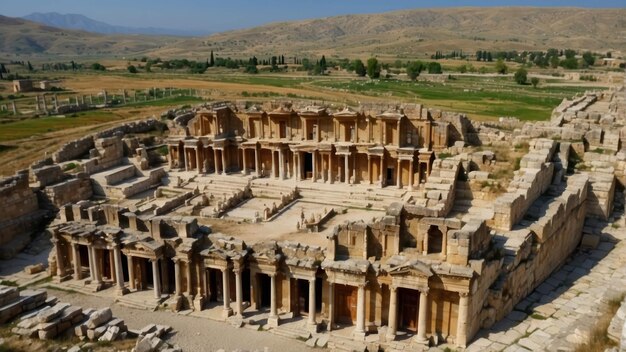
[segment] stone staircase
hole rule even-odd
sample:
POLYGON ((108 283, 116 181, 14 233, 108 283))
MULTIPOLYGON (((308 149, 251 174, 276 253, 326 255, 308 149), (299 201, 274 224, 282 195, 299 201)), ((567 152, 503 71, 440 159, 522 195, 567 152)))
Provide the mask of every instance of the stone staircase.
POLYGON ((454 205, 451 212, 451 216, 455 216, 466 222, 473 219, 487 220, 493 218, 494 213, 493 210, 493 201, 485 200, 474 197, 475 192, 471 188, 469 182, 465 181, 458 181, 456 184, 454 205))
POLYGON ((380 189, 375 186, 357 185, 326 184, 307 182, 302 182, 297 185, 301 197, 301 201, 350 208, 369 209, 383 211, 391 204, 395 202, 403 202, 403 198, 407 192, 406 190, 389 187, 380 189))

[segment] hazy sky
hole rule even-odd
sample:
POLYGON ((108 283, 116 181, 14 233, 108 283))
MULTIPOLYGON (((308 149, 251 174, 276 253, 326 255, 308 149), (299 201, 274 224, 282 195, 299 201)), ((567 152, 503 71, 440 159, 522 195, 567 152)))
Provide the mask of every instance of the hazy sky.
POLYGON ((269 22, 332 16, 346 14, 372 13, 414 8, 467 6, 559 6, 621 8, 626 7, 626 0, 607 0, 599 1, 577 0, 529 0, 525 1, 513 0, 472 0, 452 1, 448 0, 428 1, 395 0, 391 1, 375 0, 215 0, 109 0, 102 1, 86 0, 22 0, 16 1, 4 0, 0 10, 1 15, 19 17, 35 12, 53 12, 82 14, 94 19, 111 24, 138 27, 158 27, 210 31, 218 31, 255 26, 269 22))

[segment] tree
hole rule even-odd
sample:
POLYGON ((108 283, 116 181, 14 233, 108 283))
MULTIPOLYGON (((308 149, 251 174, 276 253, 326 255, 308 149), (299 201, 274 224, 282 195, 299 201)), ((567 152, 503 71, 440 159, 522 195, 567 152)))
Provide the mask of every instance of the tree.
POLYGON ((498 59, 495 66, 496 72, 499 74, 506 74, 508 71, 508 67, 504 62, 502 59, 498 59))
POLYGON ((553 68, 557 68, 559 65, 560 60, 559 60, 558 56, 552 56, 550 60, 550 66, 553 68))
POLYGON ((578 60, 574 57, 570 57, 572 58, 567 58, 563 60, 560 61, 559 65, 567 69, 578 69, 578 60))
POLYGON ((251 63, 246 66, 245 72, 251 74, 256 74, 258 73, 258 69, 257 66, 252 63, 251 63))
POLYGON ((427 67, 429 75, 430 74, 440 74, 444 71, 442 71, 442 65, 437 62, 429 62, 427 67))
POLYGON ((101 64, 96 62, 91 65, 91 69, 94 70, 101 71, 105 71, 106 69, 106 67, 105 66, 101 64))
POLYGON ((380 77, 380 66, 377 59, 375 58, 369 58, 367 62, 367 75, 372 79, 376 79, 380 77))
POLYGON ((327 68, 327 64, 325 56, 323 55, 319 63, 322 75, 326 70, 327 68))
POLYGON ((583 53, 582 57, 583 59, 583 65, 584 67, 593 66, 595 62, 595 57, 591 52, 587 51, 588 52, 583 53))
POLYGON ((28 69, 29 71, 33 71, 34 69, 31 63, 30 62, 29 60, 27 63, 28 69))
POLYGON ((574 50, 570 49, 566 49, 564 52, 566 59, 570 59, 575 57, 576 53, 574 50))
POLYGON ((406 68, 406 71, 408 76, 411 80, 415 80, 424 69, 424 64, 420 61, 409 62, 406 68))
POLYGON ((215 66, 215 62, 213 50, 211 50, 209 62, 209 66, 211 67, 215 66))
POLYGON ((138 73, 138 72, 137 68, 133 65, 129 65, 127 68, 127 69, 130 73, 134 74, 138 73))
POLYGON ((476 57, 477 61, 482 61, 483 57, 482 54, 482 50, 481 52, 480 50, 476 52, 476 57))
POLYGON ((527 75, 528 74, 526 70, 524 68, 520 68, 515 72, 514 77, 514 78, 517 84, 523 85, 526 84, 528 78, 527 75))
POLYGON ((363 77, 365 76, 367 72, 364 63, 359 59, 355 59, 352 65, 356 74, 361 77, 363 77))
POLYGON ((533 87, 533 88, 537 88, 537 86, 539 83, 539 78, 535 77, 532 77, 531 79, 531 83, 533 87))
MULTIPOLYGON (((487 52, 486 57, 486 61, 491 62, 493 61, 491 52, 487 52)), ((483 54, 484 56, 482 57, 485 57, 484 52, 483 54)))

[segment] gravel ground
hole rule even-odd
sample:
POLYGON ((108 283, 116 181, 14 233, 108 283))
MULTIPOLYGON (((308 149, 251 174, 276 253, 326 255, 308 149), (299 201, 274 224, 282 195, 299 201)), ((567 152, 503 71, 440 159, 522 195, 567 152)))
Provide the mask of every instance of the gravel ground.
MULTIPOLYGON (((255 331, 243 328, 236 329, 227 323, 181 315, 166 311, 158 311, 154 312, 129 308, 114 304, 113 299, 109 299, 48 289, 49 296, 56 296, 61 301, 85 308, 96 308, 111 307, 114 316, 125 320, 127 326, 131 329, 139 329, 151 323, 173 326, 175 333, 168 339, 168 343, 177 344, 186 352, 203 351, 215 351, 222 348, 228 351, 238 350, 259 351, 314 351, 302 342, 282 337, 269 332, 255 331)), ((322 351, 318 347, 317 351, 322 351)))

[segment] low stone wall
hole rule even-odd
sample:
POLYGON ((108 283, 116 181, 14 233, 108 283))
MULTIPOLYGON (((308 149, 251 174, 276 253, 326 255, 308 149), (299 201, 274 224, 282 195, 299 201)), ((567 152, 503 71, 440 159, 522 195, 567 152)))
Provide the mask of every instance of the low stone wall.
POLYGON ((45 166, 38 168, 31 168, 30 173, 30 181, 40 187, 44 187, 61 181, 65 178, 65 174, 59 165, 55 164, 53 165, 45 166))
POLYGON ((75 203, 82 200, 87 200, 93 196, 93 188, 89 176, 84 173, 79 173, 77 177, 45 188, 44 194, 48 201, 57 207, 60 207, 69 203, 75 203))
POLYGON ((157 216, 165 214, 178 207, 184 205, 187 200, 193 197, 193 192, 187 192, 183 194, 170 199, 160 206, 153 210, 153 215, 157 216))
POLYGON ((73 141, 65 144, 52 156, 54 163, 59 163, 79 158, 89 153, 89 152, 94 146, 94 141, 91 136, 87 136, 73 141))
POLYGON ((27 244, 31 232, 39 226, 44 218, 45 212, 39 210, 39 203, 36 194, 29 188, 29 175, 27 169, 19 172, 14 176, 0 180, 0 198, 2 205, 0 213, 0 257, 5 258, 9 258, 13 256, 27 244))

